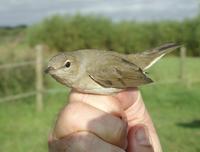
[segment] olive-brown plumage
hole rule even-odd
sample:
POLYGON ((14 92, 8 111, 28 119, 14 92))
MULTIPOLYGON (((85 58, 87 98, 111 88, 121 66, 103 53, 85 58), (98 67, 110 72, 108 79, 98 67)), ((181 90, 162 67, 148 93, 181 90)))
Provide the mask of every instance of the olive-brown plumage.
POLYGON ((144 70, 148 69, 152 65, 164 55, 169 52, 179 47, 180 46, 173 43, 169 43, 157 48, 147 51, 141 53, 133 54, 126 55, 115 52, 109 51, 103 51, 91 49, 74 51, 70 52, 61 53, 53 57, 49 62, 46 71, 48 73, 59 82, 67 86, 77 90, 81 92, 99 94, 111 94, 128 88, 135 87, 153 82, 145 73, 144 70))

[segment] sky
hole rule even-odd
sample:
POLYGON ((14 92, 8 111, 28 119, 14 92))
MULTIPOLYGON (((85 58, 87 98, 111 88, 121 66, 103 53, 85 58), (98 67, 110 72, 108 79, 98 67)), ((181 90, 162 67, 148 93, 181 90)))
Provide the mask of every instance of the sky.
POLYGON ((124 20, 150 21, 155 20, 180 20, 193 17, 197 15, 200 2, 200 0, 0 0, 0 26, 14 26, 23 24, 30 25, 39 22, 44 18, 56 14, 77 14, 75 13, 102 15, 108 17, 115 21, 124 20))

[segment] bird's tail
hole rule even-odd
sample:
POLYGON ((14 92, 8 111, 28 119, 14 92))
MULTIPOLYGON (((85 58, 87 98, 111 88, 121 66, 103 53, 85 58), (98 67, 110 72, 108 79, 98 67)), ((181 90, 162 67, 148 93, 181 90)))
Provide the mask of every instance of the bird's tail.
POLYGON ((149 68, 155 63, 162 57, 166 54, 180 47, 180 45, 173 43, 169 43, 165 44, 159 47, 146 51, 139 53, 134 54, 130 54, 129 53, 128 58, 130 61, 134 61, 135 64, 139 66, 142 70, 145 70, 149 68))

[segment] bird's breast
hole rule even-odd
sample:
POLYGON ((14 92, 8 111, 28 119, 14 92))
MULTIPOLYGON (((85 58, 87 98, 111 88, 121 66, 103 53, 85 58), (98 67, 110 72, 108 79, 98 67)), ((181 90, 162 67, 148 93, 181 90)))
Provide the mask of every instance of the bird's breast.
POLYGON ((116 93, 121 91, 121 89, 113 88, 106 88, 100 85, 90 78, 89 75, 86 75, 82 77, 74 83, 72 87, 78 91, 81 92, 85 93, 100 94, 111 94, 116 93))

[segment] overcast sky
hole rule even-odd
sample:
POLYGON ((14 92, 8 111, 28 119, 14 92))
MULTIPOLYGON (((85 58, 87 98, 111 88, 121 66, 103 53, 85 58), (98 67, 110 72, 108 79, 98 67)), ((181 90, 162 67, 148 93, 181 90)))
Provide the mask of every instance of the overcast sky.
POLYGON ((70 14, 74 14, 78 12, 84 14, 98 14, 106 16, 111 18, 114 20, 137 20, 144 21, 166 19, 181 20, 181 19, 194 17, 198 12, 199 0, 0 0, 0 26, 12 25, 11 26, 22 24, 32 24, 40 21, 45 17, 50 16, 57 13, 63 14, 67 13, 70 14))

